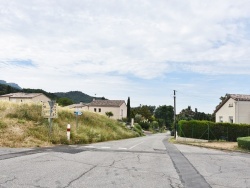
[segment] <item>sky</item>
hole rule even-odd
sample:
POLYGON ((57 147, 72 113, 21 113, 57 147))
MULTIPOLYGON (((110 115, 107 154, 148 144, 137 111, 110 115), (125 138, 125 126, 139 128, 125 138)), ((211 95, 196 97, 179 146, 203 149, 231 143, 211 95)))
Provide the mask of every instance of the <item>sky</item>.
POLYGON ((57 92, 80 91, 89 95, 104 97, 114 100, 126 100, 130 97, 131 107, 142 105, 174 105, 174 90, 176 90, 176 107, 177 113, 189 106, 193 109, 197 108, 198 112, 212 113, 220 102, 219 98, 227 93, 232 94, 250 94, 250 0, 244 0, 96 0, 0 0, 0 80, 17 83, 22 88, 42 89, 48 92, 57 92))

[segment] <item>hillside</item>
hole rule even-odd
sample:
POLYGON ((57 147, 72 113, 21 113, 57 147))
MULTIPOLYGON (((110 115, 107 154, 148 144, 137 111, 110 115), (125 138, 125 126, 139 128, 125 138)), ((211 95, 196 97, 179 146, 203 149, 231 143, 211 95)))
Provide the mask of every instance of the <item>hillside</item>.
POLYGON ((51 135, 49 137, 49 127, 48 120, 42 117, 41 114, 42 106, 35 104, 20 104, 4 101, 0 101, 0 147, 34 147, 47 146, 55 144, 83 144, 128 138, 139 136, 139 134, 126 128, 125 126, 117 121, 111 119, 104 116, 89 112, 83 112, 83 115, 78 117, 78 129, 76 129, 76 118, 72 110, 62 107, 58 109, 58 118, 53 120, 53 127, 51 135), (66 128, 67 124, 71 124, 71 141, 68 143, 66 136, 66 128))
POLYGON ((87 103, 91 102, 93 99, 94 98, 86 94, 79 91, 71 91, 69 92, 61 92, 53 93, 58 97, 65 97, 70 99, 76 103, 82 102, 87 103))
POLYGON ((7 83, 6 81, 2 80, 0 80, 0 84, 7 85, 8 87, 8 85, 12 87, 13 88, 20 90, 22 89, 18 84, 14 83, 7 83))
POLYGON ((12 92, 20 92, 20 90, 5 84, 0 84, 0 95, 2 95, 12 92))

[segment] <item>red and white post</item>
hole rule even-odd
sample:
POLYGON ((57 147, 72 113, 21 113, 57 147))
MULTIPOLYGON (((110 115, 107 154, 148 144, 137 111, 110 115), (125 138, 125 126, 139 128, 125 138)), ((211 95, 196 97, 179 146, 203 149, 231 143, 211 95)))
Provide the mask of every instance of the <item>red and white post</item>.
POLYGON ((67 140, 70 140, 70 127, 71 127, 69 123, 67 126, 67 140))

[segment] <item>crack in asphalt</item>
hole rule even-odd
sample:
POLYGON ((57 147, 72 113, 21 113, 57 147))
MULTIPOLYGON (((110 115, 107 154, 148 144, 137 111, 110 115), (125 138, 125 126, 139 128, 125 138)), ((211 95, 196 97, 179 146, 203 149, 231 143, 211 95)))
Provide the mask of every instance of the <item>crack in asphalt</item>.
POLYGON ((1 183, 0 184, 1 185, 5 184, 9 182, 13 182, 16 178, 17 179, 15 176, 11 179, 9 179, 1 183))
POLYGON ((81 178, 89 172, 91 171, 99 165, 96 165, 94 166, 88 170, 84 172, 81 174, 79 174, 81 175, 71 181, 65 186, 63 188, 69 187, 70 185, 81 178))

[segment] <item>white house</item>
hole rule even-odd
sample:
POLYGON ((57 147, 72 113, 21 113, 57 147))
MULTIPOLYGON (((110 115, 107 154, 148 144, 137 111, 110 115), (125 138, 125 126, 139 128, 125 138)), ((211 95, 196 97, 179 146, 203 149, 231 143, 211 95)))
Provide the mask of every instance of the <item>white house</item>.
POLYGON ((215 111, 216 115, 216 122, 225 122, 241 124, 240 123, 250 124, 250 95, 234 94, 227 94, 227 96, 217 107, 215 111))
POLYGON ((76 104, 67 106, 67 107, 71 108, 75 108, 88 111, 97 113, 102 115, 106 115, 106 112, 112 112, 113 114, 114 115, 110 118, 116 119, 120 119, 128 117, 127 116, 127 106, 124 100, 93 100, 92 102, 87 104, 85 103, 76 104))
POLYGON ((0 100, 2 100, 14 102, 43 102, 50 101, 50 98, 49 98, 43 94, 41 93, 24 93, 18 92, 20 93, 13 93, 2 95, 0 96, 0 100))

